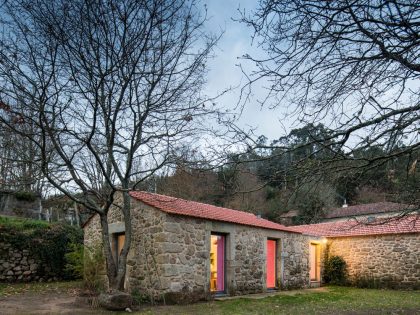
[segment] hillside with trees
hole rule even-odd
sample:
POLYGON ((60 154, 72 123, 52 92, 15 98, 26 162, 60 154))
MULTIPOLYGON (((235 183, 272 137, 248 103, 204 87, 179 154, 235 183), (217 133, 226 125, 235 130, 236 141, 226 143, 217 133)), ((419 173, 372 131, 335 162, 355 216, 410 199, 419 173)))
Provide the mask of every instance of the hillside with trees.
MULTIPOLYGON (((364 150, 359 150, 354 153, 354 161, 347 165, 348 172, 335 172, 334 168, 342 168, 342 162, 336 160, 334 167, 331 167, 332 152, 322 141, 333 132, 321 124, 315 126, 310 124, 303 128, 292 130, 289 135, 267 144, 264 137, 260 138, 259 149, 228 157, 228 163, 215 169, 208 166, 198 166, 191 161, 183 161, 165 176, 156 176, 143 185, 142 189, 178 197, 251 212, 275 221, 286 211, 298 210, 301 223, 317 222, 328 209, 341 206, 345 203, 350 205, 385 201, 389 201, 412 204, 420 199, 420 173, 415 163, 420 157, 420 150, 415 150, 410 157, 398 156, 367 169, 357 167, 371 157, 381 153, 381 147, 370 147, 364 150), (321 168, 322 163, 329 163, 330 168, 321 168)), ((404 146, 401 142, 399 150, 404 150, 404 146)))

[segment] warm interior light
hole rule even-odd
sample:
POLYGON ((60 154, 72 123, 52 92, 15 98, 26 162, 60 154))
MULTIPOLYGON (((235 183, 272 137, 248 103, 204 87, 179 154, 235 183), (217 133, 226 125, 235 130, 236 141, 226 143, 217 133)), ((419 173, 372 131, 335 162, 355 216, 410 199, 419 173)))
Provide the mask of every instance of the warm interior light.
POLYGON ((225 236, 221 235, 211 235, 210 261, 210 290, 214 292, 219 292, 224 291, 224 256, 225 240, 225 236))

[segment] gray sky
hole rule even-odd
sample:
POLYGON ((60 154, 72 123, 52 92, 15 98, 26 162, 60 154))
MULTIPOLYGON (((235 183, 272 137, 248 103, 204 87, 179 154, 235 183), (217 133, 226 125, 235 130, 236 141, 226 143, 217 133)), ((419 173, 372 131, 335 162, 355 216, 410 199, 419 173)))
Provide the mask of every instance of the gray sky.
MULTIPOLYGON (((217 56, 209 63, 210 72, 208 78, 207 93, 211 95, 215 95, 228 87, 232 87, 239 86, 245 82, 244 77, 240 69, 237 65, 240 63, 250 71, 253 65, 237 58, 247 53, 253 56, 260 56, 265 53, 257 47, 257 43, 252 43, 252 30, 243 24, 232 20, 239 17, 238 8, 245 9, 247 13, 256 8, 257 0, 205 0, 208 10, 209 21, 208 26, 210 31, 216 32, 225 31, 221 39, 215 52, 217 56)), ((290 128, 281 118, 281 110, 277 109, 275 111, 267 109, 261 109, 257 101, 258 98, 262 99, 265 94, 263 87, 257 85, 253 90, 254 97, 246 105, 239 122, 240 126, 246 129, 250 126, 256 127, 256 135, 264 135, 270 139, 276 139, 284 133, 281 129, 283 124, 290 128)), ((239 87, 237 89, 225 95, 218 99, 217 103, 223 107, 233 108, 237 104, 239 97, 239 87)))

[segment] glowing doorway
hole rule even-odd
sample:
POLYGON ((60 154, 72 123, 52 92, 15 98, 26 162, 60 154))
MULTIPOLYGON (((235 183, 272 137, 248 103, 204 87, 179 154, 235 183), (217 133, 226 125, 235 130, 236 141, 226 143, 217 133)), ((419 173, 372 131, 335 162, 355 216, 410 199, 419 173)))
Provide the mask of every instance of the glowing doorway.
POLYGON ((277 244, 276 240, 267 240, 267 244, 266 263, 266 285, 268 289, 272 289, 276 287, 276 255, 277 257, 276 250, 277 244))
POLYGON ((211 237, 210 260, 210 290, 213 292, 223 292, 225 289, 225 237, 224 235, 220 235, 212 234, 211 237))

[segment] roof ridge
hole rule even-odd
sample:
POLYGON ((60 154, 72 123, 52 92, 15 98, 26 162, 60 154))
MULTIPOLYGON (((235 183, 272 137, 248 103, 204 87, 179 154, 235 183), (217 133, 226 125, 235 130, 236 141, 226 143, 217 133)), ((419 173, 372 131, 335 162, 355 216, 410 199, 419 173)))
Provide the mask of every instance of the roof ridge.
MULTIPOLYGON (((184 201, 191 202, 199 204, 206 206, 210 206, 215 207, 221 209, 225 209, 231 211, 236 211, 241 213, 257 216, 253 213, 241 210, 223 207, 214 205, 192 200, 166 195, 159 194, 145 191, 131 191, 134 192, 140 192, 150 194, 157 196, 162 196, 167 198, 171 198, 184 201)), ((262 218, 259 219, 270 221, 268 220, 263 218, 262 218)), ((273 223, 275 223, 277 222, 269 221, 273 223)))

